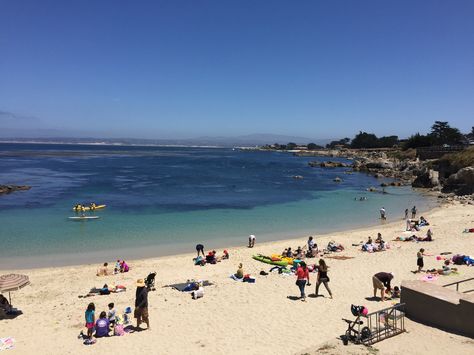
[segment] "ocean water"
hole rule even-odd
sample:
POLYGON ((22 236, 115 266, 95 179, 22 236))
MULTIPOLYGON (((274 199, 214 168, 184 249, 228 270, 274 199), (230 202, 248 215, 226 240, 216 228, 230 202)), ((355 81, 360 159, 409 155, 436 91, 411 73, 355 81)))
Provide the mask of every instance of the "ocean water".
POLYGON ((7 144, 0 144, 0 184, 25 184, 33 186, 31 190, 0 196, 0 268, 28 267, 96 262, 118 258, 137 258, 193 251, 197 242, 211 248, 246 244, 248 234, 256 234, 258 242, 326 232, 379 223, 379 208, 385 206, 389 219, 402 218, 404 209, 415 205, 422 211, 434 206, 434 201, 415 192, 409 187, 387 188, 388 194, 370 193, 365 190, 371 186, 377 186, 383 181, 361 173, 345 174, 345 168, 325 169, 308 167, 310 160, 329 160, 325 158, 295 157, 288 153, 248 151, 216 148, 139 147, 121 146, 7 144), (69 220, 68 216, 74 216, 72 205, 93 202, 107 204, 108 208, 86 214, 101 216, 98 220, 79 222, 69 220), (337 175, 343 179, 342 183, 332 182, 337 175), (294 175, 302 175, 304 179, 293 179, 294 175), (361 196, 367 197, 367 201, 358 201, 361 196))

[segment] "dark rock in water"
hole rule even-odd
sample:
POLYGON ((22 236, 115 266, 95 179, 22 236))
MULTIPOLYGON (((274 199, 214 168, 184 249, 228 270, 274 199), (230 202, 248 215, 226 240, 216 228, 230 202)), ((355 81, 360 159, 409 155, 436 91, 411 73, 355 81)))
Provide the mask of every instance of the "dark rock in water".
POLYGON ((28 190, 32 187, 24 185, 23 185, 0 185, 0 194, 7 194, 16 191, 23 191, 28 190))
POLYGON ((474 167, 470 166, 471 167, 466 167, 461 169, 456 173, 451 175, 446 181, 443 187, 442 192, 453 192, 457 195, 468 195, 474 193, 474 167))
POLYGON ((341 162, 336 162, 330 161, 322 162, 312 161, 308 163, 309 166, 314 167, 330 168, 345 167, 349 167, 352 165, 341 162))

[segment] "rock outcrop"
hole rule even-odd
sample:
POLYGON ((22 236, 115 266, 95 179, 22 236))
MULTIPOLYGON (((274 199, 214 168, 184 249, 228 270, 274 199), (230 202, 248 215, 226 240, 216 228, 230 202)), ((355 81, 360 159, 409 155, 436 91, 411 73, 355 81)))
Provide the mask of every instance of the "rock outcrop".
POLYGON ((466 167, 461 169, 456 173, 449 176, 445 182, 442 191, 445 192, 453 192, 457 195, 469 195, 474 193, 474 166, 469 166, 471 167, 466 167))
POLYGON ((439 173, 436 171, 431 169, 425 168, 423 168, 418 171, 415 172, 416 177, 412 184, 413 187, 424 188, 433 188, 437 186, 439 186, 440 182, 439 181, 439 173))
POLYGON ((352 165, 341 162, 328 161, 324 162, 322 162, 312 161, 308 163, 309 166, 314 167, 330 168, 345 167, 352 167, 350 166, 352 165))

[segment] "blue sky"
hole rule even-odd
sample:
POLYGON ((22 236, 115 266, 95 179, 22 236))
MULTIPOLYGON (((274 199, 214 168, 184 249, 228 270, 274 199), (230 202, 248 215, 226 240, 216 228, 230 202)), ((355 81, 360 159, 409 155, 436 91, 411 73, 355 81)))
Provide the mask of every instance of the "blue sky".
POLYGON ((351 137, 360 129, 380 135, 397 134, 402 137, 417 131, 426 132, 435 120, 446 120, 463 131, 469 131, 474 122, 474 0, 423 0, 239 1, 216 0, 212 1, 98 1, 0 0, 0 123, 4 135, 45 133, 53 135, 160 138, 176 138, 206 136, 229 136, 262 133, 284 134, 315 138, 351 137))

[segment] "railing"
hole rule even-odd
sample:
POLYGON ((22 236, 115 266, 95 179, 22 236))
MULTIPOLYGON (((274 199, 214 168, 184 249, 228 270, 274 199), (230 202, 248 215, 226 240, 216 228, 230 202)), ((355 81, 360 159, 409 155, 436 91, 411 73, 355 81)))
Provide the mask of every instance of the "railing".
POLYGON ((365 345, 370 345, 405 332, 405 314, 403 311, 404 304, 397 304, 397 305, 374 312, 370 313, 362 317, 367 318, 367 326, 370 330, 370 336, 360 341, 365 345))
MULTIPOLYGON (((467 279, 455 282, 449 284, 443 285, 443 287, 447 287, 451 286, 456 285, 456 291, 459 292, 459 284, 470 281, 474 280, 474 278, 470 278, 468 279, 467 279)), ((472 292, 474 291, 474 289, 470 289, 472 290, 464 291, 463 292, 463 293, 467 293, 472 292)))

